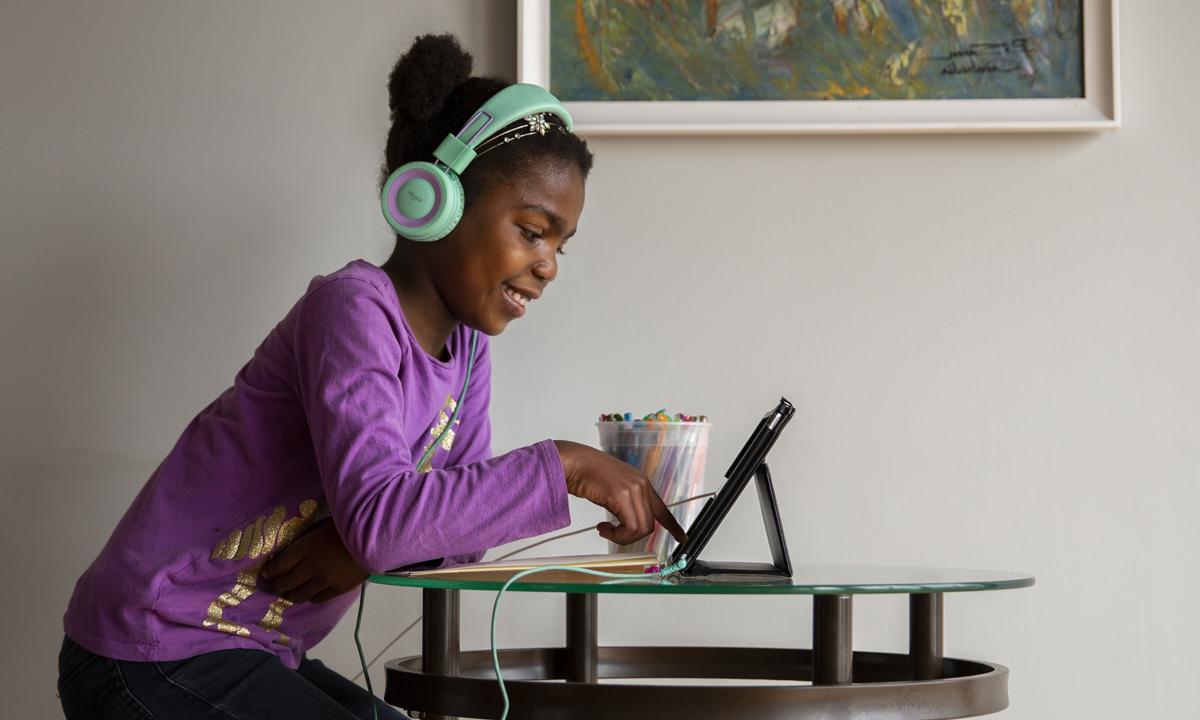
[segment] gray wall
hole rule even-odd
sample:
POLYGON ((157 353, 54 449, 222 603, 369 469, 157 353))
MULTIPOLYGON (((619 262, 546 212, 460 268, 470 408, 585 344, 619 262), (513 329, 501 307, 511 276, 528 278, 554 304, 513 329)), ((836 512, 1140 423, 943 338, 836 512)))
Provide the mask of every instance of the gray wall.
MULTIPOLYGON (((1200 241, 1200 142, 1193 126, 1200 109, 1189 51, 1200 10, 1191 0, 1123 3, 1121 22, 1126 128, 1106 135, 962 137, 595 139, 597 161, 580 230, 549 293, 495 343, 494 420, 499 451, 550 436, 593 442, 599 411, 668 408, 708 413, 716 424, 709 477, 715 481, 753 421, 782 393, 797 402, 800 413, 772 457, 793 559, 811 563, 910 564, 1024 570, 1039 576, 1033 590, 953 595, 946 602, 946 652, 1010 665, 1013 718, 1180 718, 1199 704, 1195 660, 1200 442, 1200 241), (718 170, 741 179, 714 187, 718 170)), ((381 263, 391 245, 373 192, 386 126, 385 76, 398 52, 419 32, 451 29, 477 54, 479 71, 512 77, 516 69, 513 2, 391 2, 28 3, 0 9, 0 381, 7 410, 0 416, 5 572, 3 694, 13 717, 54 717, 54 659, 69 591, 137 490, 193 414, 220 392, 313 276, 360 257, 381 263)), ((602 642, 808 646, 806 598, 604 599, 602 642)), ((523 595, 506 601, 501 642, 530 645, 561 643, 561 610, 555 598, 523 595)), ((899 597, 872 597, 856 603, 857 648, 903 650, 905 605, 899 597)), ((367 647, 375 651, 419 610, 417 592, 376 588, 369 593, 367 647)), ((754 560, 766 551, 751 505, 716 543, 719 556, 754 560)), ((490 595, 465 597, 464 647, 485 648, 490 595)), ((336 667, 354 673, 351 625, 346 621, 316 652, 336 667)), ((602 551, 600 540, 586 535, 546 553, 602 551)), ((601 513, 576 503, 575 524, 593 524, 601 513)), ((388 655, 416 653, 416 635, 403 639, 388 655)))

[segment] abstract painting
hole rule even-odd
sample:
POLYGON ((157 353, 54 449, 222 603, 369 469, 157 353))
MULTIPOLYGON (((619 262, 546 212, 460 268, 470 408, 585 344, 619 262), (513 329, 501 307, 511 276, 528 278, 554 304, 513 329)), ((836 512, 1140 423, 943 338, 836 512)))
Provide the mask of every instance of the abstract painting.
POLYGON ((1083 0, 548 0, 549 89, 567 102, 648 101, 777 101, 1030 99, 1084 97, 1083 0))

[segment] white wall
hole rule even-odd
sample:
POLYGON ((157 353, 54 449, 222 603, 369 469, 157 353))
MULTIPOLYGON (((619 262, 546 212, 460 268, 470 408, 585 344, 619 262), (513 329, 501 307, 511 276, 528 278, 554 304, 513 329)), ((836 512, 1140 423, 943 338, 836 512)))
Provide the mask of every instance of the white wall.
MULTIPOLYGON (((773 455, 789 543, 798 562, 929 565, 1023 570, 1038 576, 1034 589, 947 597, 946 654, 997 661, 1012 667, 1010 718, 1175 718, 1195 713, 1200 627, 1196 620, 1200 436, 1200 134, 1191 48, 1200 7, 1188 0, 1122 4, 1125 129, 1106 135, 962 137, 595 139, 596 164, 580 231, 549 294, 495 343, 494 414, 498 450, 553 436, 593 442, 599 411, 667 408, 706 413, 716 422, 709 476, 715 480, 755 419, 782 393, 798 403, 799 414, 773 455)), ((0 390, 8 408, 0 417, 5 586, 3 692, 13 717, 55 717, 54 662, 68 593, 138 489, 193 414, 221 391, 313 276, 360 256, 381 263, 391 245, 373 191, 386 128, 386 75, 397 54, 420 32, 451 29, 477 54, 479 71, 512 77, 515 69, 513 2, 228 2, 25 3, 0 9, 0 390)), ((809 645, 808 598, 605 598, 601 604, 601 642, 809 645)), ((506 601, 501 642, 532 645, 561 643, 562 612, 556 598, 520 595, 506 601)), ((902 597, 874 597, 856 601, 856 648, 901 651, 906 645, 902 597)), ((373 652, 419 609, 418 592, 376 588, 369 593, 367 646, 373 652)), ((745 528, 719 538, 720 554, 754 560, 765 551, 751 506, 738 510, 745 528)), ((465 596, 464 647, 484 648, 490 595, 465 596)), ((348 621, 316 653, 350 675, 356 665, 348 621)), ((600 551, 590 536, 562 543, 561 552, 600 551)), ((600 513, 575 504, 576 523, 594 524, 600 513)), ((388 655, 416 654, 416 632, 388 655)))

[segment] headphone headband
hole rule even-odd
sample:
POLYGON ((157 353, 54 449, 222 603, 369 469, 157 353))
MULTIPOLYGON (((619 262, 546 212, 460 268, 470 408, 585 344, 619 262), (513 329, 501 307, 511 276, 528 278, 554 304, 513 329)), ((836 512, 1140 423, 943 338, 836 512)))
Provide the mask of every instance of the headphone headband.
POLYGON ((475 112, 456 135, 447 135, 435 151, 434 156, 457 174, 461 174, 476 156, 476 147, 511 123, 524 116, 539 113, 550 113, 560 118, 568 131, 574 129, 571 116, 552 94, 539 86, 526 83, 519 83, 510 86, 493 95, 480 109, 475 112))

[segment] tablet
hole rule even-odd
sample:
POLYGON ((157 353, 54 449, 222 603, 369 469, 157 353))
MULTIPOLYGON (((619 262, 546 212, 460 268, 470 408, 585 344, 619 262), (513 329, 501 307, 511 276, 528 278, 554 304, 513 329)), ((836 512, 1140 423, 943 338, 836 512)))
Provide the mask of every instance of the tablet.
POLYGON ((675 550, 670 559, 672 563, 677 562, 684 553, 692 560, 689 567, 696 566, 692 573, 708 574, 712 572, 746 572, 783 574, 791 575, 791 571, 769 474, 764 462, 768 453, 795 412, 794 406, 785 398, 781 398, 778 404, 763 416, 725 474, 726 480, 714 497, 710 498, 687 531, 687 540, 675 550), (775 565, 735 563, 699 563, 699 556, 751 478, 758 475, 759 497, 775 565))

